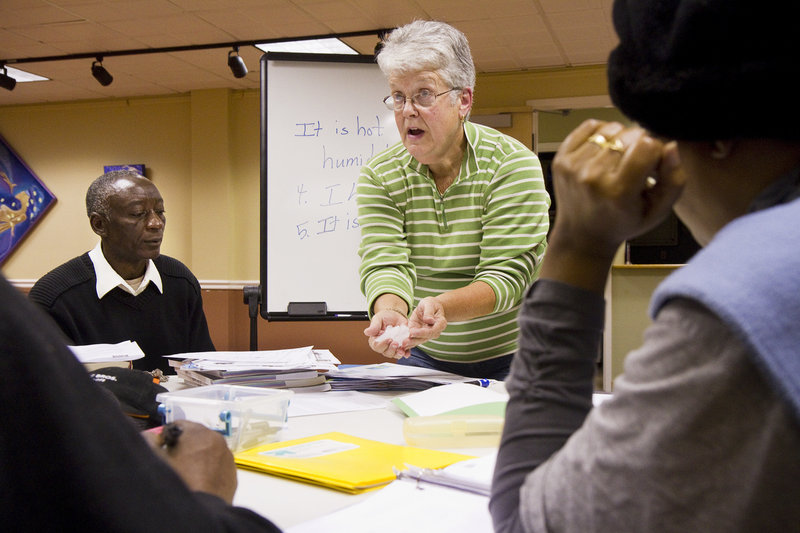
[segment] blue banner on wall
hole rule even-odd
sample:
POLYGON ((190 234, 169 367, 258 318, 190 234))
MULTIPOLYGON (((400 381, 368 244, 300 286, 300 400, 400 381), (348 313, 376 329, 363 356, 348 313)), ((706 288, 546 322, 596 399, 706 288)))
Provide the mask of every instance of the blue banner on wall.
POLYGON ((21 159, 0 135, 0 265, 4 262, 47 212, 57 200, 52 193, 21 159))

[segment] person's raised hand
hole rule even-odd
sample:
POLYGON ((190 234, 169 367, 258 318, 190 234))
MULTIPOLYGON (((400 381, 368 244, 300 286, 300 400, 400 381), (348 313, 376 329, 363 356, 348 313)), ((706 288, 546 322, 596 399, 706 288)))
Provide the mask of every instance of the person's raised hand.
POLYGON ((552 165, 554 186, 558 210, 541 277, 555 278, 594 290, 601 289, 614 254, 622 243, 653 228, 665 218, 680 195, 685 179, 674 142, 667 143, 652 136, 640 128, 627 128, 618 123, 587 120, 572 132, 560 146, 552 165))

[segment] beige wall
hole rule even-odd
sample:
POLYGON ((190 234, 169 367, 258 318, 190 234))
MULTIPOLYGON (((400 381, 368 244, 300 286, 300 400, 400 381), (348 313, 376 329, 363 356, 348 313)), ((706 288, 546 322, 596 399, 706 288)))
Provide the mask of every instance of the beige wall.
POLYGON ((3 265, 4 274, 10 278, 37 278, 50 268, 92 247, 96 241, 85 214, 85 191, 91 180, 103 173, 103 166, 109 164, 146 163, 148 173, 168 201, 169 224, 164 247, 172 254, 185 257, 190 251, 190 243, 184 238, 192 205, 183 192, 192 189, 188 171, 191 158, 189 113, 190 98, 178 97, 10 107, 0 108, 0 133, 31 169, 57 197, 56 203, 3 265))
POLYGON ((567 69, 540 70, 525 72, 479 74, 476 86, 474 104, 476 114, 492 112, 524 111, 528 100, 603 95, 607 94, 607 82, 605 66, 595 66, 591 67, 575 67, 567 69))
POLYGON ((565 114, 557 113, 550 113, 540 112, 538 118, 538 124, 540 135, 539 143, 560 143, 570 132, 584 121, 591 118, 608 121, 617 121, 628 125, 630 122, 618 109, 613 108, 602 108, 580 109, 568 110, 565 114))
POLYGON ((648 313, 650 299, 653 291, 662 281, 678 267, 674 265, 630 265, 616 264, 611 270, 607 295, 609 302, 606 319, 606 348, 611 353, 604 368, 604 389, 613 390, 614 380, 622 373, 627 355, 633 350, 642 345, 644 331, 651 323, 648 313))
POLYGON ((109 164, 145 163, 147 175, 159 188, 165 200, 168 224, 162 251, 185 261, 201 280, 254 280, 258 278, 258 217, 259 173, 258 92, 252 91, 209 90, 180 96, 6 107, 0 107, 0 133, 57 198, 57 202, 2 267, 4 274, 11 279, 36 279, 52 267, 89 249, 98 240, 89 227, 84 205, 86 187, 109 164))

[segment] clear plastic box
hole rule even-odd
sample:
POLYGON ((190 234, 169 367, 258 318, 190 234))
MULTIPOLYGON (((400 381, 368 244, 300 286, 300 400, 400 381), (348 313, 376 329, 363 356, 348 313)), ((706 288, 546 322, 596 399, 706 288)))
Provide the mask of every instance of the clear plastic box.
POLYGON ((458 414, 446 415, 419 416, 406 418, 403 423, 403 433, 406 443, 411 446, 435 448, 490 447, 495 447, 499 445, 505 419, 503 415, 481 414, 458 414))
POLYGON ((288 407, 294 391, 230 385, 209 385, 172 392, 159 393, 155 400, 160 403, 159 411, 165 424, 178 420, 187 420, 199 423, 222 434, 225 438, 229 448, 234 452, 278 440, 282 429, 287 425, 288 407))

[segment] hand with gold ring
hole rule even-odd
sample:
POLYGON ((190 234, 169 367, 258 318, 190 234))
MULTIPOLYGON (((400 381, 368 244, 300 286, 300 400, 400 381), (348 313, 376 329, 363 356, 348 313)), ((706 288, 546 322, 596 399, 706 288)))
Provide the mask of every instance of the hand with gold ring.
POLYGON ((613 140, 609 140, 603 135, 598 133, 593 135, 588 138, 587 142, 595 144, 599 146, 603 149, 607 149, 615 152, 624 153, 626 149, 622 141, 618 138, 614 138, 613 140))
POLYGON ((569 134, 560 147, 551 166, 558 208, 541 276, 602 292, 613 257, 622 243, 654 227, 666 217, 682 189, 685 178, 680 165, 675 143, 666 143, 649 135, 642 128, 625 126, 619 123, 587 120, 569 134), (607 152, 619 152, 622 157, 606 157, 607 152), (656 176, 657 180, 654 185, 651 176, 656 176))

